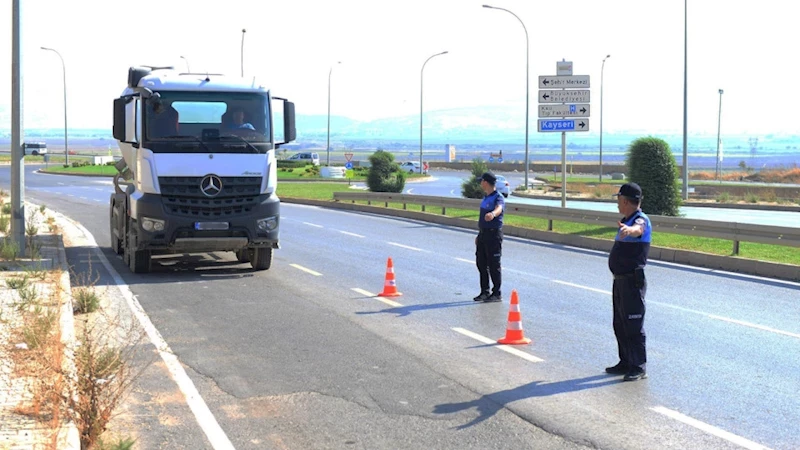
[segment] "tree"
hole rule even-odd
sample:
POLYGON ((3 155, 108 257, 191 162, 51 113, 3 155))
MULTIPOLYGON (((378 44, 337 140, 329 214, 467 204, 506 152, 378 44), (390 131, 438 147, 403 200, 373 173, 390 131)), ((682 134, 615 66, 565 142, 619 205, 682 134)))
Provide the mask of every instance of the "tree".
POLYGON ((488 164, 479 157, 472 160, 471 177, 463 182, 461 192, 463 197, 468 198, 476 198, 480 199, 484 197, 485 194, 480 185, 480 181, 482 174, 488 171, 488 164))
POLYGON ((398 165, 394 161, 394 154, 382 150, 378 150, 369 157, 371 166, 367 175, 366 185, 371 192, 393 192, 398 193, 403 191, 405 184, 406 174, 400 170, 398 165))
POLYGON ((648 214, 658 215, 677 216, 681 202, 680 194, 678 169, 673 155, 668 143, 660 138, 648 136, 633 141, 629 147, 626 157, 626 164, 630 181, 637 183, 642 189, 643 193, 642 210, 648 214))

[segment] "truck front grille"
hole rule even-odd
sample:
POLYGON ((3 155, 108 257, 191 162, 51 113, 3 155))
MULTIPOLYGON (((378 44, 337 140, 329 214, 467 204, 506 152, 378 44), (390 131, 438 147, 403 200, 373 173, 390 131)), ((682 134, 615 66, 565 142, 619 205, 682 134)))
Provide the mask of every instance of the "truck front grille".
POLYGON ((168 213, 186 217, 208 219, 233 217, 249 213, 259 200, 262 177, 220 177, 221 183, 221 189, 218 194, 212 197, 205 195, 201 189, 201 183, 204 177, 158 177, 164 207, 168 213))

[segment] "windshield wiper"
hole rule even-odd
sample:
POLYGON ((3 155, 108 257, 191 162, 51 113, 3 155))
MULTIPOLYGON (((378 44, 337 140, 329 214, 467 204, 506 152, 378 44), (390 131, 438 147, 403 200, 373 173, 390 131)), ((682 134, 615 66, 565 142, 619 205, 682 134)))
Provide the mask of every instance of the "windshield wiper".
POLYGON ((210 153, 214 153, 212 151, 202 140, 195 136, 191 135, 173 135, 169 136, 159 137, 158 139, 166 140, 170 140, 187 139, 192 140, 198 143, 210 153))
POLYGON ((261 152, 260 150, 251 143, 245 139, 239 136, 231 134, 228 134, 224 135, 220 135, 219 137, 220 139, 225 138, 235 138, 246 144, 246 145, 256 153, 260 154, 261 152))

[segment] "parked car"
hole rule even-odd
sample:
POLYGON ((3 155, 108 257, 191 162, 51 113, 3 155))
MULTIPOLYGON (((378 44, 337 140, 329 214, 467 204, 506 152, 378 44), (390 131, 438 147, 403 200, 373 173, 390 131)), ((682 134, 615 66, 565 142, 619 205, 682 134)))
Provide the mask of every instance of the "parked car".
POLYGON ((427 171, 425 170, 420 171, 420 165, 418 161, 408 161, 399 165, 401 170, 405 171, 409 173, 427 173, 427 171))
POLYGON ((304 152, 302 153, 297 153, 288 158, 290 160, 298 160, 305 161, 312 164, 316 166, 320 165, 319 154, 315 152, 304 152))
POLYGON ((501 175, 496 175, 496 182, 495 186, 497 191, 499 192, 506 198, 509 196, 511 191, 509 183, 505 177, 501 175))
POLYGON ((46 143, 42 142, 24 142, 22 146, 24 150, 24 155, 34 155, 34 156, 47 154, 48 152, 47 148, 46 143))

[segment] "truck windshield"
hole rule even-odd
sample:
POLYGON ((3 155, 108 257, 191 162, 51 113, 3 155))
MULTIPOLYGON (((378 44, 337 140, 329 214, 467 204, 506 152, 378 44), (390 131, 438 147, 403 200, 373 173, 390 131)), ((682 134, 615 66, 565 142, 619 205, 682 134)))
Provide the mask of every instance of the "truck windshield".
POLYGON ((194 150, 204 152, 263 153, 272 148, 270 128, 270 107, 266 94, 226 92, 169 92, 161 91, 159 102, 147 101, 143 112, 144 134, 147 147, 155 152, 185 152, 194 150))

